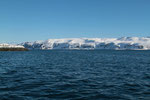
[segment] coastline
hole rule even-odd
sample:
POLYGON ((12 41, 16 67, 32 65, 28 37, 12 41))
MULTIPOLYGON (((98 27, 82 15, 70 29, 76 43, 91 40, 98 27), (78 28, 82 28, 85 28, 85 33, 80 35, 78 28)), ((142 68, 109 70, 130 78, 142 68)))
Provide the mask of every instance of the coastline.
POLYGON ((0 48, 0 51, 28 51, 28 49, 26 48, 0 48))

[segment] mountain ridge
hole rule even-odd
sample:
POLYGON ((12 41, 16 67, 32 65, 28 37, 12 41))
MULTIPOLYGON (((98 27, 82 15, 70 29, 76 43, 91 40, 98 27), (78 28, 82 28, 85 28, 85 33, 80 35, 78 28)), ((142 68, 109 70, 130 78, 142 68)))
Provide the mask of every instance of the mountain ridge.
POLYGON ((20 45, 24 46, 24 47, 32 50, 33 49, 49 50, 52 49, 105 49, 122 50, 150 50, 150 38, 148 37, 123 37, 119 38, 72 38, 56 39, 50 39, 43 41, 27 42, 25 42, 18 45, 20 45))

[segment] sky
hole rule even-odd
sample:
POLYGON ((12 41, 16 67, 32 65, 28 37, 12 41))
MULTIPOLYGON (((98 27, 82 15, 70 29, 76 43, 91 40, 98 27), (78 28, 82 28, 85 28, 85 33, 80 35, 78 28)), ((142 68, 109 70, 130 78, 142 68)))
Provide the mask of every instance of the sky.
POLYGON ((40 40, 44 40, 52 38, 80 38, 84 37, 91 38, 115 38, 127 36, 130 37, 145 37, 150 36, 150 0, 0 0, 0 43, 5 42, 20 42, 40 40))

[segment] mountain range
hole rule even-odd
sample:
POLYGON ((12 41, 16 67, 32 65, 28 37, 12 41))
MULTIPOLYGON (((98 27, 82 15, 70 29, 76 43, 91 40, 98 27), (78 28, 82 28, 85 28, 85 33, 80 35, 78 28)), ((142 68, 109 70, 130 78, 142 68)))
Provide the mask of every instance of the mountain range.
POLYGON ((50 39, 43 41, 27 42, 21 43, 18 45, 24 46, 24 47, 32 50, 35 49, 47 50, 52 49, 105 49, 122 50, 149 50, 150 48, 150 37, 122 37, 120 38, 73 38, 57 39, 50 39))

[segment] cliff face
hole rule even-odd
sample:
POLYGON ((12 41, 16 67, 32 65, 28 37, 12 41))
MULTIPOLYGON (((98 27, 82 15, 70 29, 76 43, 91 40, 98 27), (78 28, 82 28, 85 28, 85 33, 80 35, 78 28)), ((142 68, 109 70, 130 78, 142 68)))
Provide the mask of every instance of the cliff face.
POLYGON ((52 49, 105 49, 122 50, 149 50, 150 48, 150 38, 146 38, 142 37, 141 38, 135 37, 124 37, 120 38, 78 38, 62 39, 51 39, 44 41, 27 42, 20 44, 26 48, 31 49, 47 49, 45 50, 52 49))

